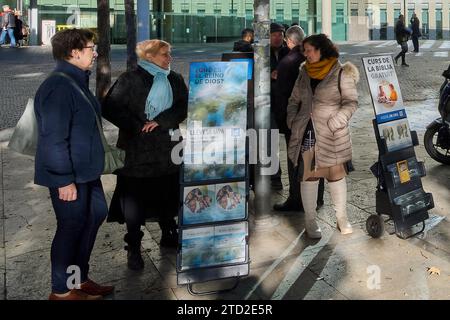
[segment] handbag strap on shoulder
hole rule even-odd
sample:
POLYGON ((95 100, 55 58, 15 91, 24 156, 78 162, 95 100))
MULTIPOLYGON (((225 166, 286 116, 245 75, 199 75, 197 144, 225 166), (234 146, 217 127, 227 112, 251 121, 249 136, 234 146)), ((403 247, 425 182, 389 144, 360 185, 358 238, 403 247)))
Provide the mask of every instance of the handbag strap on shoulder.
POLYGON ((104 135, 100 121, 94 106, 93 105, 91 101, 86 95, 80 87, 75 81, 73 78, 62 72, 53 72, 50 76, 50 77, 54 75, 63 77, 67 79, 70 83, 80 94, 88 103, 92 109, 92 112, 93 110, 96 121, 97 127, 99 131, 101 139, 104 149, 105 153, 109 148, 109 146, 104 135))

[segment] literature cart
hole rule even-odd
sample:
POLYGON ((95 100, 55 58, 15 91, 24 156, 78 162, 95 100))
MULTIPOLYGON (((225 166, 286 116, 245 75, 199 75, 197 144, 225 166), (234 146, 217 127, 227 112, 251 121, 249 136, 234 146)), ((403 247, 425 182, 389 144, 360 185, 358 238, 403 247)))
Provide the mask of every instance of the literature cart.
POLYGON ((389 54, 362 58, 364 68, 371 94, 375 115, 373 125, 379 153, 379 159, 371 168, 372 173, 377 177, 376 204, 376 214, 370 216, 366 222, 366 228, 370 236, 378 239, 384 232, 384 221, 381 215, 386 215, 394 222, 395 234, 403 239, 409 238, 423 231, 425 227, 425 220, 429 218, 428 211, 434 207, 432 194, 424 191, 420 178, 426 175, 424 164, 416 159, 414 147, 418 145, 417 133, 410 130, 392 58, 389 54), (413 228, 420 223, 422 227, 417 231, 413 228))

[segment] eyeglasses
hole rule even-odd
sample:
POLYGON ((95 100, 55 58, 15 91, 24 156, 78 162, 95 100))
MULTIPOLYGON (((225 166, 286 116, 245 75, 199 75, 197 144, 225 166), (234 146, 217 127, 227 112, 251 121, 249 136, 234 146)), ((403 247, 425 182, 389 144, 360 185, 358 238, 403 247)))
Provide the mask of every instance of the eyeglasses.
POLYGON ((90 48, 94 51, 97 51, 97 45, 93 45, 91 46, 86 46, 83 48, 90 48))

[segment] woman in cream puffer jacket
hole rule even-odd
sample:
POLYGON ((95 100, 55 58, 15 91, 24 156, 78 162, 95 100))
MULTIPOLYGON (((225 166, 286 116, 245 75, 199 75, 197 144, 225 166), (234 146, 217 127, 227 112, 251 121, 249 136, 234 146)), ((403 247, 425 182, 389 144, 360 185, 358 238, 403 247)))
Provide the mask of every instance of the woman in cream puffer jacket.
POLYGON ((321 232, 315 220, 318 179, 322 177, 327 179, 335 209, 338 223, 338 227, 343 234, 351 233, 352 229, 347 219, 346 208, 346 163, 351 160, 352 156, 349 122, 358 105, 358 96, 356 85, 359 80, 359 73, 357 68, 349 62, 342 64, 337 60, 339 54, 333 43, 323 33, 305 38, 303 44, 307 61, 301 65, 299 75, 291 95, 288 106, 287 124, 292 133, 288 149, 288 155, 291 161, 295 164, 301 163, 299 170, 302 178, 301 185, 301 193, 305 214, 305 222, 307 234, 312 238, 321 238, 321 232))

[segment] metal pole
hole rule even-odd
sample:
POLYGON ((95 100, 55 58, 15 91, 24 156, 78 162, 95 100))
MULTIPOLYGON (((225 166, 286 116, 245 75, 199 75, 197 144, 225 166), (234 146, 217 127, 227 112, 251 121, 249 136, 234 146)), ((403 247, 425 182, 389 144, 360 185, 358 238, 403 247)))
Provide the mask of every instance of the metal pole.
POLYGON ((29 38, 30 36, 29 44, 32 45, 38 45, 38 15, 37 0, 30 0, 30 6, 28 18, 29 19, 30 33, 29 38))
POLYGON ((255 127, 258 137, 258 146, 257 144, 258 160, 255 169, 255 196, 254 200, 255 218, 255 223, 257 228, 267 228, 273 226, 272 218, 270 214, 271 210, 271 191, 270 176, 267 172, 271 164, 263 164, 261 157, 268 154, 268 143, 271 137, 270 132, 271 127, 270 122, 270 19, 269 15, 270 11, 270 0, 255 0, 254 4, 255 20, 254 24, 255 36, 254 59, 254 93, 255 99, 254 104, 255 108, 255 127))

